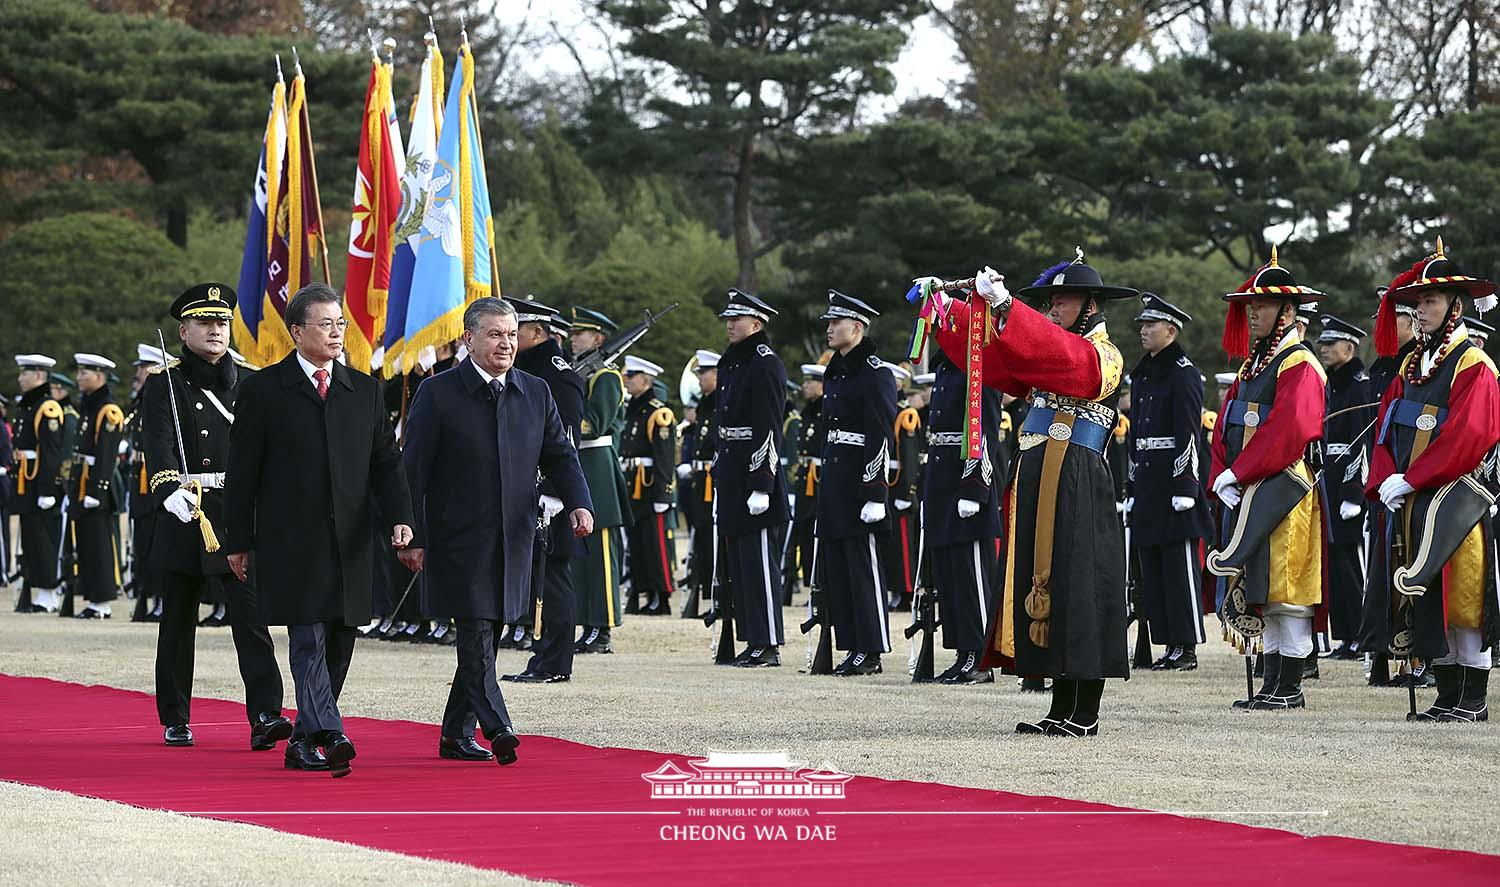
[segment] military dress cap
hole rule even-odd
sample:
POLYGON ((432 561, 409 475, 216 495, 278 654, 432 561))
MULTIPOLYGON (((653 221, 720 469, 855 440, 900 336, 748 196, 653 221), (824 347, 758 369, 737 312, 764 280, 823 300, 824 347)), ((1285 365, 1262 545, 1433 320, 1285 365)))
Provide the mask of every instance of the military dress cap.
POLYGON ((1320 320, 1322 328, 1317 338, 1318 343, 1340 341, 1349 341, 1358 345, 1367 333, 1359 328, 1330 314, 1322 314, 1320 320))
POLYGON ((56 371, 49 373, 49 384, 58 385, 68 389, 77 390, 77 384, 74 378, 64 373, 56 371))
POLYGON ((571 321, 566 318, 560 313, 554 314, 549 323, 550 329, 555 333, 566 335, 572 331, 573 325, 571 321))
POLYGON ((218 283, 205 283, 194 286, 182 293, 173 303, 170 310, 171 316, 180 322, 192 319, 227 320, 232 318, 237 298, 235 291, 227 285, 218 283))
POLYGON ((1479 338, 1487 340, 1495 334, 1496 328, 1493 326, 1474 316, 1464 316, 1462 320, 1471 338, 1479 338))
POLYGON ((912 379, 914 385, 921 387, 927 387, 935 384, 936 374, 931 372, 914 375, 912 379))
POLYGON ((33 353, 16 355, 15 360, 18 367, 22 369, 28 369, 49 370, 56 365, 56 360, 46 355, 33 353))
POLYGON ((557 313, 556 309, 536 301, 533 297, 529 296, 525 299, 506 298, 506 300, 517 311, 517 323, 536 323, 549 324, 557 313))
POLYGON ((718 366, 721 356, 717 353, 710 350, 702 349, 697 349, 695 356, 697 361, 696 370, 699 371, 716 368, 718 366))
POLYGON ((137 356, 133 363, 136 367, 147 365, 158 366, 164 362, 164 355, 159 347, 143 343, 137 343, 137 356))
POLYGON ((752 317, 767 323, 779 313, 759 297, 736 288, 732 288, 728 290, 728 302, 726 308, 718 315, 722 318, 745 316, 752 317))
POLYGON ((116 368, 116 362, 100 355, 88 353, 75 353, 73 356, 75 368, 84 368, 102 370, 111 370, 116 368))
POLYGON ((1297 321, 1305 325, 1310 325, 1319 317, 1318 306, 1316 302, 1308 302, 1299 304, 1296 314, 1297 321))
POLYGON ((658 377, 664 370, 661 366, 633 355, 627 355, 624 360, 623 374, 644 374, 658 377))
POLYGON ((804 364, 800 365, 800 370, 805 378, 821 380, 824 376, 826 369, 825 365, 813 363, 815 364, 804 364))
POLYGON ((1141 294, 1143 306, 1142 311, 1136 316, 1135 321, 1139 323, 1158 321, 1163 321, 1171 324, 1181 330, 1192 319, 1191 315, 1157 295, 1153 293, 1146 292, 1141 294))
POLYGON ((903 382, 911 379, 912 375, 910 371, 900 365, 884 361, 881 361, 881 366, 892 374, 898 382, 903 382))
POLYGON ((571 317, 572 329, 576 331, 583 330, 596 331, 608 334, 617 331, 618 326, 612 319, 600 312, 575 306, 571 310, 571 317))
POLYGON ((1217 385, 1226 387, 1230 385, 1235 381, 1237 374, 1232 372, 1215 373, 1215 381, 1217 385))
POLYGON ((1016 295, 1028 299, 1043 299, 1061 295, 1082 295, 1101 301, 1136 297, 1140 292, 1135 289, 1104 284, 1099 273, 1085 262, 1082 247, 1075 247, 1075 258, 1068 262, 1059 263, 1047 269, 1030 286, 1022 288, 1016 295))
POLYGON ((867 326, 871 324, 873 318, 881 313, 865 302, 832 289, 828 291, 829 306, 820 318, 822 320, 850 319, 860 321, 867 326))

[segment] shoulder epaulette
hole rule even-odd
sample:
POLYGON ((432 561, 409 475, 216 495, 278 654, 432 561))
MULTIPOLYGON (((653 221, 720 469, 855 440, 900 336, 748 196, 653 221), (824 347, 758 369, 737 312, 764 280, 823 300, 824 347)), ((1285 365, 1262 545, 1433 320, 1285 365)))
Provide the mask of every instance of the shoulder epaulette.
POLYGON ((149 374, 159 374, 167 369, 180 365, 180 358, 170 358, 165 365, 160 364, 152 365, 148 371, 149 374))
MULTIPOLYGON (((235 364, 246 369, 253 371, 260 371, 262 368, 242 358, 234 359, 235 364)), ((174 365, 179 361, 173 360, 171 363, 174 365)))

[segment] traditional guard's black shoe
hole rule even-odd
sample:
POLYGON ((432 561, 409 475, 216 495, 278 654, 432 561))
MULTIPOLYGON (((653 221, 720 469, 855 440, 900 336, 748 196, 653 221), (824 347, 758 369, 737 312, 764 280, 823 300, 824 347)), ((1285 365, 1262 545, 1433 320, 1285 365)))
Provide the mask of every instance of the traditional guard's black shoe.
POLYGON ((1460 670, 1458 677, 1459 683, 1459 699, 1451 710, 1441 715, 1439 719, 1445 723, 1462 722, 1472 723, 1488 721, 1488 712, 1486 699, 1488 678, 1490 669, 1459 666, 1460 670))
POLYGON ((455 738, 444 736, 440 738, 439 756, 444 759, 483 762, 489 762, 494 756, 491 752, 481 746, 470 736, 455 738))
POLYGON ((342 733, 337 731, 328 731, 325 735, 321 744, 332 778, 339 778, 347 775, 351 772, 350 761, 356 757, 355 745, 342 733))
POLYGON ((1057 737, 1069 737, 1078 738, 1094 736, 1098 734, 1098 720, 1088 725, 1080 725, 1065 719, 1065 720, 1048 723, 1045 729, 1045 735, 1057 737))
POLYGON ((1252 698, 1233 702, 1232 707, 1236 709, 1247 710, 1255 700, 1267 695, 1277 683, 1280 670, 1281 653, 1266 653, 1261 659, 1263 666, 1263 682, 1260 688, 1252 698))
POLYGON ((561 683, 570 681, 570 675, 528 671, 517 674, 502 675, 501 680, 507 682, 531 684, 542 684, 561 683))
POLYGON ((882 669, 879 654, 856 652, 851 655, 837 668, 832 672, 836 676, 862 676, 882 673, 882 669))
POLYGON ((277 742, 290 738, 293 731, 293 725, 288 719, 278 714, 260 713, 251 726, 250 748, 255 751, 273 750, 277 742))
POLYGON ((965 685, 994 683, 994 676, 991 670, 978 668, 979 662, 977 654, 969 651, 965 656, 960 668, 957 672, 942 678, 941 683, 952 685, 965 685))
POLYGON ((1064 720, 1064 713, 1073 711, 1076 707, 1078 695, 1078 682, 1066 679, 1053 679, 1051 706, 1046 716, 1036 722, 1021 722, 1016 725, 1015 732, 1022 735, 1045 735, 1050 726, 1060 723, 1064 720))
POLYGON ((164 743, 169 746, 193 746, 194 738, 187 724, 167 726, 164 730, 164 743))
POLYGON ((738 667, 747 668, 780 667, 779 652, 775 646, 750 646, 732 664, 738 667))
POLYGON ((502 766, 515 763, 518 758, 516 749, 520 743, 520 739, 513 731, 510 725, 505 724, 496 732, 487 736, 491 743, 491 750, 497 763, 502 766))
MULTIPOLYGON (((1300 686, 1301 677, 1306 666, 1306 658, 1289 658, 1281 655, 1279 665, 1279 676, 1272 688, 1250 701, 1247 710, 1256 711, 1280 711, 1305 708, 1305 698, 1300 686)), ((1267 673, 1271 673, 1269 655, 1267 661, 1267 673)))
POLYGON ((1303 660, 1303 666, 1300 677, 1302 680, 1315 679, 1320 679, 1319 660, 1315 649, 1314 652, 1308 656, 1303 660))
POLYGON ((329 769, 328 763, 321 750, 313 743, 307 740, 295 740, 288 742, 284 755, 284 768, 304 771, 317 772, 325 771, 329 769))

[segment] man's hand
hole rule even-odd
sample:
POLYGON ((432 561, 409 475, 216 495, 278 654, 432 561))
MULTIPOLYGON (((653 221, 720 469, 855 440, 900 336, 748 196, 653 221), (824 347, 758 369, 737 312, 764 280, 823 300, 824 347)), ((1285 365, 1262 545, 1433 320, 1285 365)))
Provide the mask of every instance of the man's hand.
POLYGON ((55 505, 57 501, 55 497, 51 496, 40 496, 37 500, 37 505, 39 509, 44 511, 49 510, 55 505))
POLYGON ((664 514, 670 507, 669 503, 659 502, 653 504, 653 509, 656 514, 664 514))
POLYGON ((101 503, 98 499, 92 496, 86 495, 83 500, 83 507, 87 510, 91 510, 100 507, 101 503))
MULTIPOLYGON (((1178 496, 1173 496, 1171 499, 1171 506, 1175 512, 1184 512, 1193 508, 1195 501, 1192 497, 1178 496)), ((1132 502, 1134 500, 1127 500, 1132 502)))
POLYGON ((1005 285, 1004 276, 987 266, 976 273, 976 292, 984 299, 991 309, 1000 309, 1008 305, 1011 300, 1011 295, 1005 285))
POLYGON ((910 500, 894 499, 892 504, 893 504, 897 511, 904 511, 910 509, 913 504, 910 500))
POLYGON ((393 531, 391 541, 391 546, 398 551, 407 547, 413 539, 413 531, 410 526, 403 524, 398 524, 393 526, 393 531))
POLYGON ((969 518, 978 513, 981 507, 980 503, 976 501, 967 499, 959 499, 957 502, 957 512, 960 518, 965 519, 969 518))
POLYGON ((227 555, 228 565, 235 576, 242 582, 247 581, 247 575, 249 555, 246 551, 241 553, 232 553, 227 555))
POLYGON ((768 511, 770 503, 769 494, 762 492, 752 492, 747 499, 747 507, 750 515, 755 516, 761 515, 768 511))
POLYGON ((583 538, 588 536, 594 531, 594 515, 586 508, 577 508, 572 511, 569 518, 571 527, 576 538, 583 538))
POLYGON ((419 572, 423 569, 424 563, 424 548, 405 548, 397 553, 398 560, 411 572, 419 572))
POLYGON ((549 525, 556 516, 561 513, 564 507, 563 502, 559 498, 548 495, 541 495, 539 498, 539 503, 541 510, 543 523, 549 525))
POLYGON ((1362 506, 1358 503, 1350 501, 1340 502, 1339 511, 1340 518, 1345 521, 1353 519, 1359 516, 1363 511, 1362 506))
POLYGON ((171 493, 163 502, 163 507, 181 522, 185 524, 191 522, 193 518, 193 513, 197 505, 197 500, 187 488, 179 488, 171 493))
POLYGON ((886 507, 883 503, 875 502, 866 502, 863 506, 859 516, 862 523, 871 524, 879 522, 885 518, 887 511, 886 507))

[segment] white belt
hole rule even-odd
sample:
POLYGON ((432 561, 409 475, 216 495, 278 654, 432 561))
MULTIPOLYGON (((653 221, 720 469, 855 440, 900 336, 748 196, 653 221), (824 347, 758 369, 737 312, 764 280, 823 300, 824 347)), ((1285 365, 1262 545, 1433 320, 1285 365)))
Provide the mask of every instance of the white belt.
POLYGON ((607 435, 595 438, 583 440, 577 444, 577 449, 583 449, 612 446, 613 442, 612 435, 607 435))
POLYGON ((865 435, 860 433, 841 431, 833 431, 829 433, 828 441, 833 444, 845 444, 859 446, 865 445, 865 435))
POLYGON ((1175 446, 1175 437, 1152 437, 1138 438, 1136 441, 1136 451, 1162 450, 1172 450, 1175 446))
POLYGON ((799 464, 806 466, 821 466, 821 457, 805 456, 799 458, 799 464))
POLYGON ((693 460, 690 464, 693 471, 706 471, 711 469, 713 464, 712 460, 693 460))
POLYGON ((1347 456, 1350 450, 1351 445, 1346 443, 1332 443, 1326 445, 1326 455, 1333 457, 1338 457, 1347 456))
POLYGON ((20 457, 30 460, 36 460, 38 457, 38 451, 34 450, 19 450, 17 452, 20 457))
POLYGON ((188 482, 197 482, 205 489, 222 489, 224 486, 225 476, 225 472, 215 472, 213 473, 207 473, 189 474, 185 476, 188 482))
POLYGON ((945 431, 935 432, 928 432, 928 440, 929 446, 955 446, 964 444, 966 441, 966 436, 964 432, 945 431))
POLYGON ((625 466, 630 468, 639 467, 654 467, 654 458, 650 457, 640 457, 638 458, 632 458, 621 460, 625 466))
POLYGON ((725 440, 731 440, 748 441, 752 439, 753 433, 752 427, 748 426, 720 426, 719 431, 720 437, 725 440))

